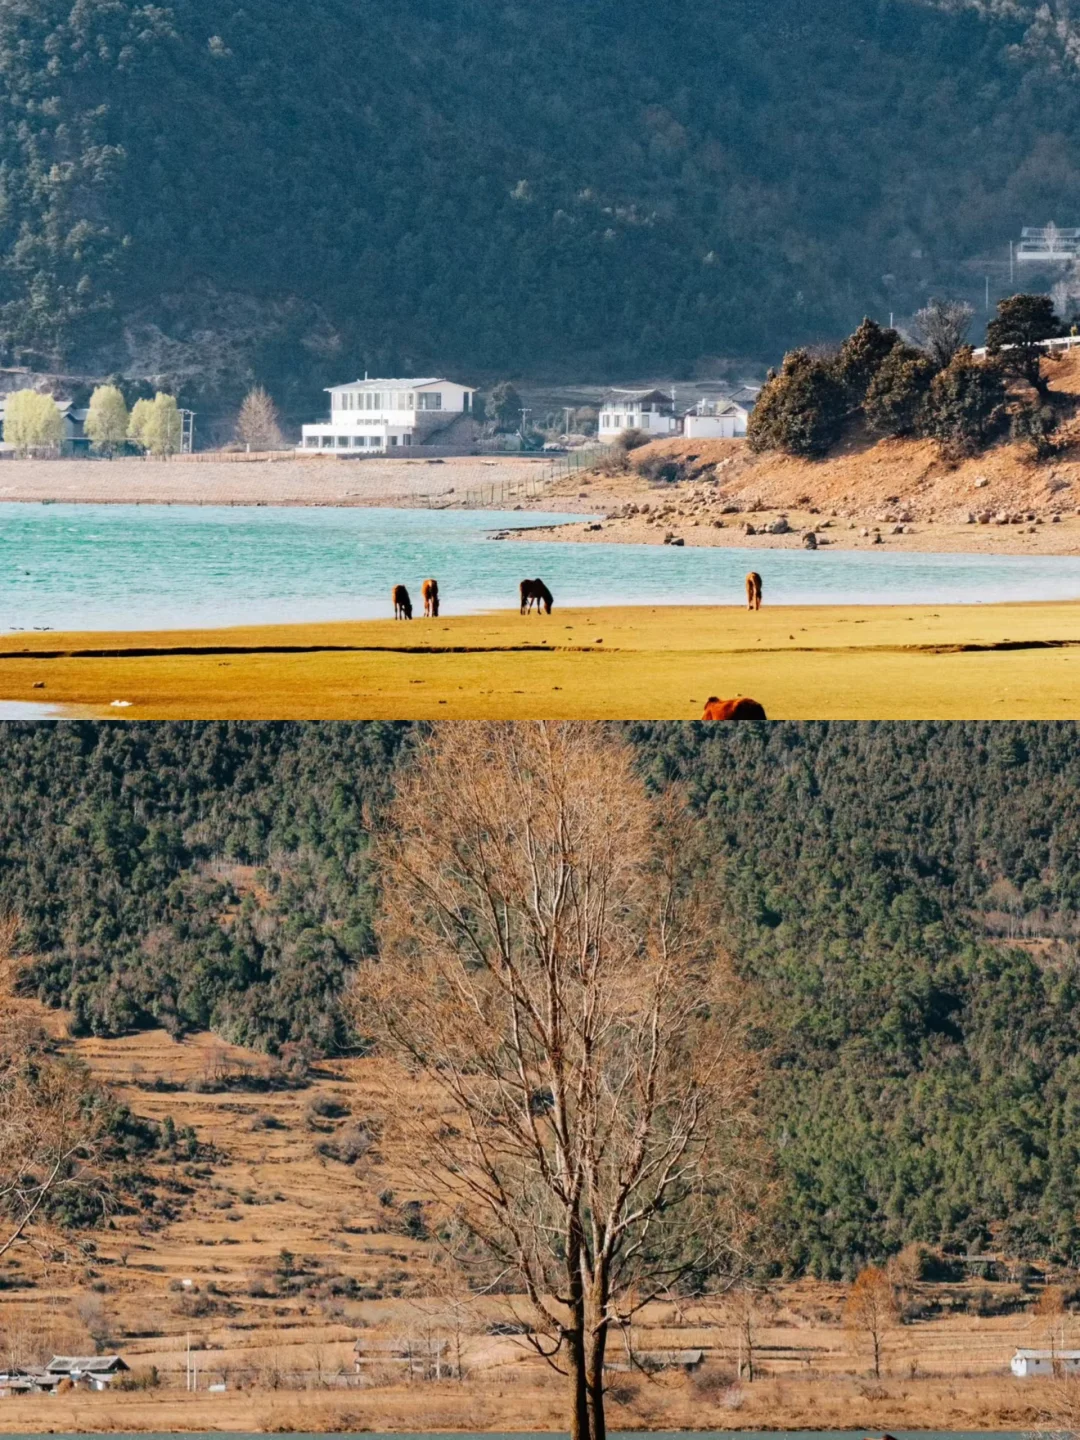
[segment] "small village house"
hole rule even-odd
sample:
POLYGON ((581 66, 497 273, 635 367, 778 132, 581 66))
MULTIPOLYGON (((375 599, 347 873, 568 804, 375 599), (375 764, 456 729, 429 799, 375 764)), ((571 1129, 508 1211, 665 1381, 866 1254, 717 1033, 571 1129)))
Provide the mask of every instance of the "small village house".
POLYGON ((1020 1348, 1016 1351, 1012 1359, 1010 1367, 1013 1374, 1020 1378, 1039 1375, 1080 1374, 1080 1351, 1072 1350, 1041 1350, 1020 1348))
POLYGON ((659 389, 643 391, 615 391, 603 402, 598 415, 598 439, 603 443, 613 443, 623 434, 632 430, 640 431, 652 439, 668 437, 679 433, 679 423, 676 416, 673 396, 659 389))
POLYGON ((129 1371, 127 1363, 118 1354, 88 1356, 55 1356, 44 1369, 59 1382, 66 1378, 78 1387, 99 1391, 107 1390, 117 1377, 129 1371))
POLYGON ((107 1390, 119 1376, 129 1371, 129 1367, 120 1355, 56 1356, 45 1366, 16 1366, 0 1373, 0 1398, 34 1394, 55 1394, 63 1382, 67 1382, 76 1387, 98 1391, 107 1390))
POLYGON ((702 399, 686 413, 683 420, 683 433, 688 438, 701 439, 742 437, 746 435, 749 410, 734 400, 726 399, 702 399))
POLYGON ((300 449, 343 456, 410 451, 415 446, 429 445, 452 448, 468 443, 474 434, 472 423, 475 389, 442 378, 402 378, 366 379, 329 388, 330 412, 328 420, 303 425, 300 449))

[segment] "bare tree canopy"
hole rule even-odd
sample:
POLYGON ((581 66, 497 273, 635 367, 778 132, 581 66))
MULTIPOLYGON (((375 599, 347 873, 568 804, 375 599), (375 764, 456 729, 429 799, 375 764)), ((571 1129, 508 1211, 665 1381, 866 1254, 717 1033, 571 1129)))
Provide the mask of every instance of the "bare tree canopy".
POLYGON ((33 1225, 40 1220, 49 1199, 65 1189, 93 1184, 92 1158, 99 1119, 88 1076, 82 1066, 55 1053, 48 1036, 12 1002, 11 993, 17 967, 12 955, 16 926, 11 919, 0 920, 0 1258, 28 1236, 33 1225))
POLYGON ((493 1269, 528 1295, 536 1348, 569 1377, 570 1431, 575 1440, 604 1440, 604 1361, 609 1332, 648 1299, 690 1276, 737 1270, 754 1202, 748 1180, 763 1168, 751 1163, 753 1068, 744 1049, 738 986, 716 945, 707 909, 691 880, 692 847, 682 811, 651 799, 625 746, 597 726, 548 723, 443 725, 427 740, 399 791, 375 855, 381 887, 380 961, 362 972, 355 993, 357 1024, 437 1098, 420 1105, 408 1086, 388 1085, 388 1118, 427 1193, 435 1193, 443 1217, 493 1269))
POLYGON ((249 391, 241 405, 236 424, 236 436, 239 441, 254 450, 269 450, 278 448, 283 444, 277 408, 270 394, 261 386, 249 391))
POLYGON ((966 342, 974 312, 969 303, 933 297, 914 317, 914 329, 917 340, 940 368, 945 368, 966 342))
POLYGON ((870 1345, 874 1378, 880 1378, 883 1349, 886 1332, 896 1324, 899 1318, 899 1310, 895 1290, 886 1272, 878 1266, 869 1265, 859 1272, 848 1295, 844 1311, 844 1321, 849 1330, 866 1338, 870 1345))

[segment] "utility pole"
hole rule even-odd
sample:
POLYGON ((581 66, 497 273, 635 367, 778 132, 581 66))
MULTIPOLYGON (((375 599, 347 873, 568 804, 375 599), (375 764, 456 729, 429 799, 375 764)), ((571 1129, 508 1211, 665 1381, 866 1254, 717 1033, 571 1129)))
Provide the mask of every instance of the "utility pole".
POLYGON ((520 413, 522 418, 521 423, 520 433, 523 439, 526 432, 528 417, 531 413, 531 408, 521 408, 520 413))
POLYGON ((985 278, 985 312, 989 314, 989 277, 988 274, 985 278))
POLYGON ((1010 238, 1009 245, 1009 274, 1010 288, 1014 285, 1014 243, 1010 238))
POLYGON ((566 406, 564 407, 565 417, 565 433, 568 437, 570 433, 570 418, 572 407, 566 406))

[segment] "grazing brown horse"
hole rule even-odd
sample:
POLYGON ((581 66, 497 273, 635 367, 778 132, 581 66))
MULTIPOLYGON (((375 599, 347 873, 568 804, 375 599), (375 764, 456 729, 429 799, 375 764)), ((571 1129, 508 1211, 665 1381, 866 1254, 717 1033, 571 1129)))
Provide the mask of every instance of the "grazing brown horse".
POLYGON ((767 716, 760 703, 748 697, 738 697, 734 699, 722 700, 714 696, 707 699, 702 719, 708 721, 747 720, 766 720, 767 716))
POLYGON ((520 613, 525 614, 529 612, 535 602, 537 614, 545 613, 550 615, 553 605, 553 598, 551 593, 540 578, 532 580, 526 579, 521 581, 519 586, 520 598, 520 613))
POLYGON ((438 618, 439 612, 439 593, 437 579, 429 578, 422 583, 422 595, 424 603, 424 617, 438 618))
POLYGON ((762 578, 758 572, 751 571, 746 574, 747 609, 755 611, 760 610, 762 601, 762 578))
POLYGON ((394 586, 392 593, 395 619, 412 619, 412 605, 408 590, 404 585, 399 584, 394 586))

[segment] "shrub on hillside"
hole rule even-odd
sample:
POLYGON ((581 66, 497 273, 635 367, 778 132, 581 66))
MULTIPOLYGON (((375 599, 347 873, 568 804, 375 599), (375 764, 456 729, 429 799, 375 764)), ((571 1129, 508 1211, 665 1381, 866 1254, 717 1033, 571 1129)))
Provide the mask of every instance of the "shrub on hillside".
POLYGON ((754 451, 777 449, 798 456, 820 459, 839 439, 847 410, 845 389, 832 363, 812 357, 807 350, 788 352, 778 373, 772 373, 761 393, 748 425, 748 443, 754 451))
POLYGON ((970 346, 958 351, 949 365, 935 375, 929 390, 925 427, 926 433, 935 438, 946 456, 956 458, 978 453, 1000 432, 1005 422, 1005 382, 999 366, 993 362, 978 362, 970 346))
POLYGON ((1025 444, 1032 458, 1041 461, 1051 458, 1060 448, 1053 438, 1058 425, 1058 414, 1051 405, 1033 403, 1021 405, 1013 415, 1011 423, 1011 438, 1025 444))
POLYGON ((926 419, 926 403, 935 373, 934 362, 923 352, 902 342, 893 347, 873 377, 866 392, 863 407, 864 416, 870 428, 880 434, 891 436, 918 434, 926 419))
POLYGON ((843 343, 835 361, 835 372, 844 390, 849 408, 855 409, 863 405, 869 388, 889 357, 900 343, 899 335, 895 329, 882 327, 870 318, 864 318, 860 325, 843 343))

